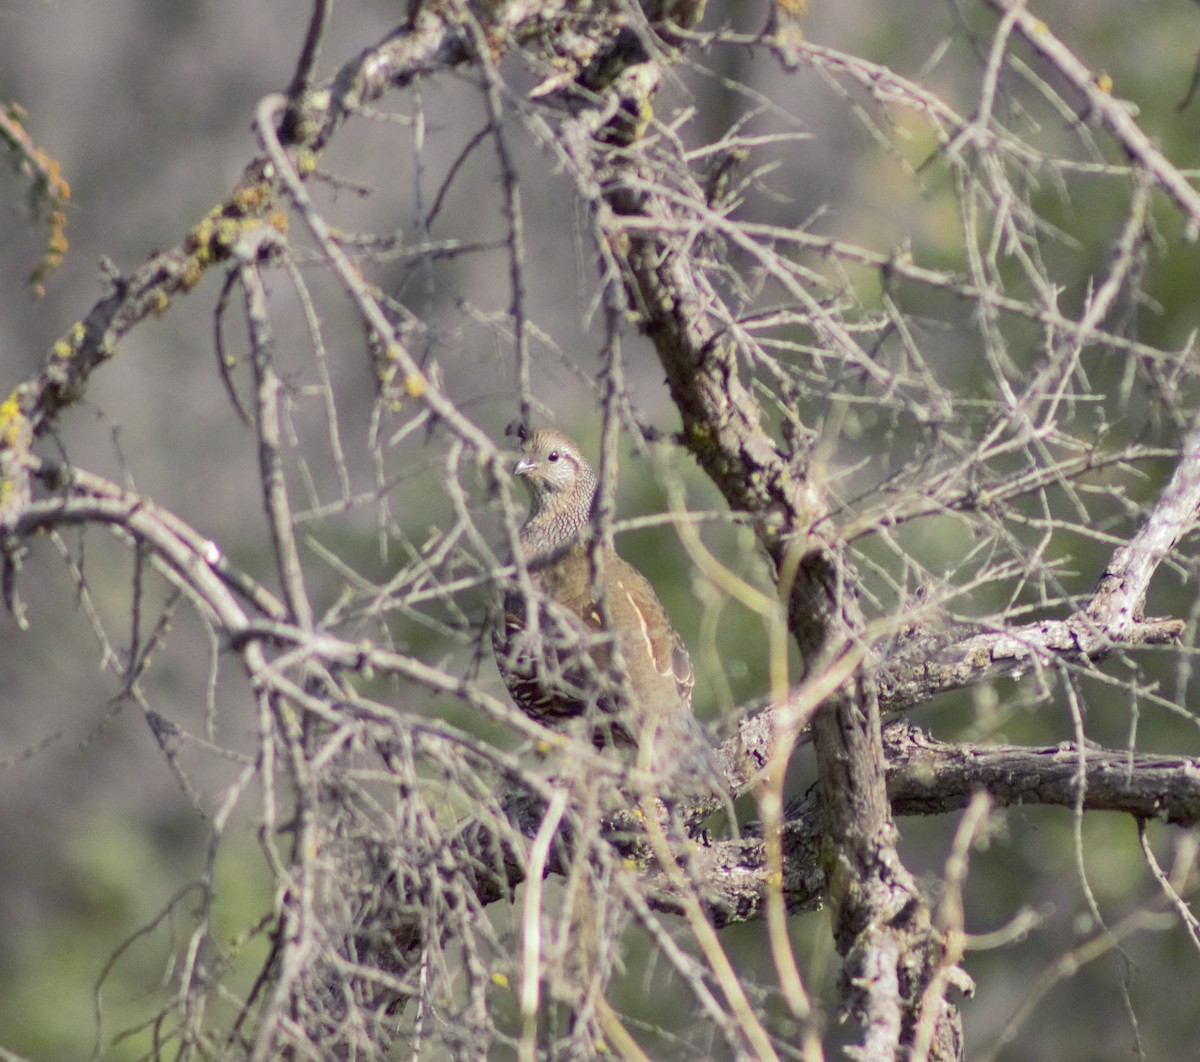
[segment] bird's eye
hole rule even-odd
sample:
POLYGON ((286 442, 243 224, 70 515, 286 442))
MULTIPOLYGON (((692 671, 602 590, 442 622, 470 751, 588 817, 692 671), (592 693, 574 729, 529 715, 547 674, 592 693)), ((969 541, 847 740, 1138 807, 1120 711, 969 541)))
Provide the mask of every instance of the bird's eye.
POLYGON ((548 456, 548 461, 555 462, 559 459, 559 455, 558 451, 551 451, 548 456))

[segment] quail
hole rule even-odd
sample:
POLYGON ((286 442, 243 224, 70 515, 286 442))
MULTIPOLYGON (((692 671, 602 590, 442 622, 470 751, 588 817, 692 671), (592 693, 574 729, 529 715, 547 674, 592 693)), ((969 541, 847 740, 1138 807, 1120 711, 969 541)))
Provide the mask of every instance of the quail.
POLYGON ((693 674, 690 659, 648 580, 610 547, 602 547, 595 558, 590 533, 596 497, 597 478, 578 446, 557 430, 520 431, 520 457, 514 472, 530 491, 530 513, 519 534, 519 546, 533 592, 528 598, 521 588, 511 585, 504 595, 503 616, 492 636, 500 673, 515 702, 528 715, 550 726, 567 726, 572 719, 583 718, 597 746, 644 747, 650 741, 650 766, 662 780, 679 776, 679 760, 691 760, 690 771, 712 773, 712 753, 692 714, 693 674), (530 622, 527 603, 536 603, 536 622, 530 622))

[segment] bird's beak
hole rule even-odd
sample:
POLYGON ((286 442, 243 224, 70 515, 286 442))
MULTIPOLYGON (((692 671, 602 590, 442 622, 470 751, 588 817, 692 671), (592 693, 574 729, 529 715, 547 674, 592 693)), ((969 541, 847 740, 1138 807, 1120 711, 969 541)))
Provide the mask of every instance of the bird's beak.
POLYGON ((535 459, 528 457, 521 457, 514 468, 514 475, 519 476, 525 475, 533 470, 537 467, 537 463, 535 459))

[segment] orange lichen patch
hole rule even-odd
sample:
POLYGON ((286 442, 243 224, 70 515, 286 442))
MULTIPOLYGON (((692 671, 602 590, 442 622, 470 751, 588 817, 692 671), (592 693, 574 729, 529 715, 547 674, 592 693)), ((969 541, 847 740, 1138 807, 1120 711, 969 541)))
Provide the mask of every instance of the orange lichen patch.
POLYGON ((288 231, 288 216, 285 210, 270 210, 276 200, 275 189, 268 181, 261 180, 239 186, 225 202, 216 206, 188 233, 183 245, 190 258, 180 283, 182 290, 188 291, 197 284, 208 267, 215 262, 225 259, 247 229, 262 224, 265 215, 266 224, 282 235, 288 231))
POLYGON ((207 265, 207 256, 205 252, 205 260, 201 261, 201 253, 197 252, 189 257, 182 274, 180 278, 179 287, 185 293, 190 291, 199 284, 204 275, 207 265))
POLYGON ((6 144, 15 157, 19 171, 33 178, 33 200, 36 209, 43 212, 49 231, 45 255, 28 280, 37 296, 44 295, 43 282, 61 266, 69 246, 65 233, 67 218, 66 209, 71 197, 70 186, 62 174, 60 164, 35 144, 22 123, 25 113, 17 104, 9 104, 0 110, 0 140, 6 144))
POLYGON ((265 182, 257 182, 250 185, 240 187, 236 189, 230 199, 230 205, 234 212, 243 216, 260 213, 271 205, 274 199, 274 192, 272 186, 265 182))

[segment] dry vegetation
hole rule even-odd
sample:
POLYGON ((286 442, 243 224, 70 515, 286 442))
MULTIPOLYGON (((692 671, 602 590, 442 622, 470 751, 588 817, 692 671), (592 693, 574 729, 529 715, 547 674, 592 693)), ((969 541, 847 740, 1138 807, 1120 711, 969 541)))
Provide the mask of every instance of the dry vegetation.
MULTIPOLYGON (((245 105, 258 146, 224 200, 133 269, 104 264, 104 290, 0 405, 0 544, 8 645, 38 646, 105 673, 101 730, 119 713, 153 740, 128 752, 128 777, 169 769, 192 858, 177 891, 152 896, 161 915, 96 957, 98 1054, 182 1058, 785 1058, 1094 1057, 1116 1041, 1161 1058, 1195 1043, 1195 1014, 1162 998, 1194 973, 1198 738, 1192 659, 1197 571, 1190 554, 1200 486, 1195 290, 1200 208, 1186 79, 1123 99, 1121 39, 1091 64, 1073 49, 1085 12, 992 0, 949 8, 929 41, 839 52, 786 4, 417 1, 380 43, 332 52, 339 9, 318 0, 288 90, 245 105), (653 577, 697 663, 697 700, 731 791, 728 807, 659 816, 654 779, 624 757, 525 719, 507 699, 490 657, 489 623, 524 508, 502 427, 515 417, 580 435, 601 471, 600 528, 653 577), (182 335, 216 355, 190 377, 157 451, 174 473, 143 489, 137 417, 121 435, 84 401, 147 330, 160 349, 182 335), (55 646, 44 600, 58 598, 92 640, 55 646), (129 967, 154 993, 109 1009, 104 994, 129 967)), ((61 262, 70 191, 27 119, 9 110, 0 132, 50 227, 37 285, 61 262)), ((6 744, 7 785, 20 789, 25 762, 62 754, 37 736, 6 744)), ((44 688, 55 669, 25 651, 21 690, 44 688)), ((877 19, 921 20, 922 4, 877 19)))

